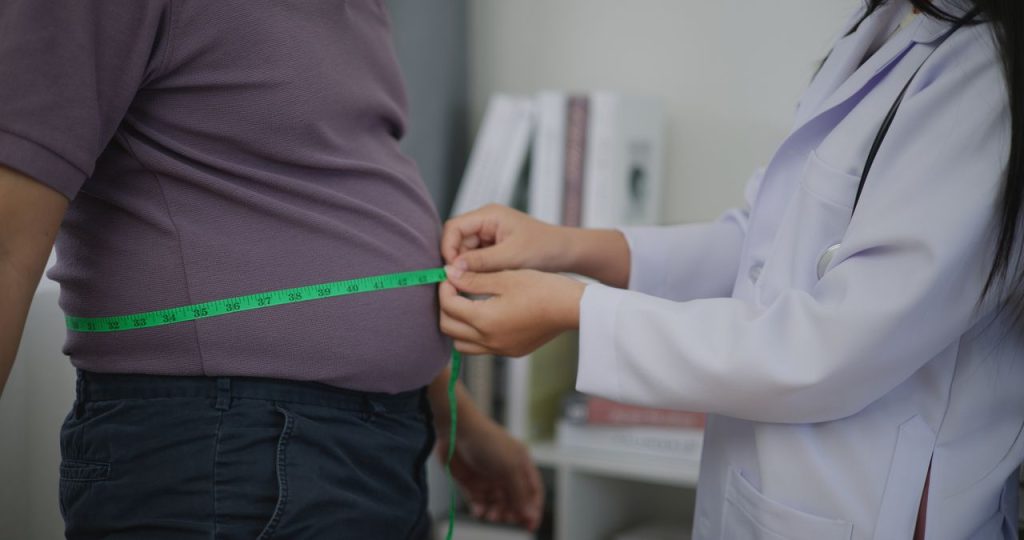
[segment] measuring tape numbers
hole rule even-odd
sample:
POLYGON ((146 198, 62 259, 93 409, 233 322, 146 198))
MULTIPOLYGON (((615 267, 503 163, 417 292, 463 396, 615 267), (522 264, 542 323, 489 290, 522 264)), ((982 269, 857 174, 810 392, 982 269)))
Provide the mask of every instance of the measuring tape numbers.
POLYGON ((225 315, 233 313, 335 297, 416 286, 436 284, 446 280, 444 268, 435 268, 374 276, 266 292, 129 315, 106 317, 65 317, 68 329, 78 332, 118 332, 180 323, 225 315))
MULTIPOLYGON (((67 329, 75 332, 94 333, 120 332, 181 323, 242 312, 329 298, 394 289, 435 284, 445 281, 446 274, 443 268, 427 269, 373 276, 246 295, 183 306, 128 315, 104 317, 87 317, 65 316, 67 329)), ((451 422, 446 468, 449 484, 452 484, 451 463, 455 447, 457 416, 456 387, 461 367, 461 355, 453 349, 451 371, 448 387, 451 422)), ((451 540, 454 529, 456 491, 452 485, 447 540, 451 540)))

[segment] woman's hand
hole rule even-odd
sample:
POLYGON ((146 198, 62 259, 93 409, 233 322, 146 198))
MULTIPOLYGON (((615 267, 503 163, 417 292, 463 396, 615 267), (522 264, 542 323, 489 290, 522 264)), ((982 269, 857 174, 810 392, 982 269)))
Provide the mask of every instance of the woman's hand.
POLYGON ((571 246, 568 229, 539 221, 522 212, 496 204, 492 204, 449 220, 445 225, 442 237, 441 250, 446 263, 460 269, 478 272, 491 272, 500 270, 526 268, 554 271, 562 271, 568 250, 571 246))
POLYGON ((628 284, 630 267, 629 247, 622 233, 616 230, 591 230, 557 226, 545 223, 508 207, 492 204, 452 219, 445 224, 441 246, 442 254, 447 264, 458 270, 477 272, 488 272, 517 269, 533 269, 551 272, 569 272, 589 276, 614 287, 624 287, 628 284))
MULTIPOLYGON (((455 449, 451 464, 452 477, 459 483, 475 517, 486 520, 520 525, 532 531, 540 525, 544 500, 544 491, 540 476, 525 445, 514 439, 500 426, 486 416, 478 415, 471 421, 459 424, 455 449)), ((442 462, 446 459, 448 450, 448 436, 439 432, 437 453, 442 462)))
POLYGON ((448 280, 440 284, 441 328, 443 332, 453 338, 456 349, 467 354, 495 354, 505 356, 522 356, 534 350, 564 331, 579 328, 579 307, 585 285, 578 281, 561 275, 528 270, 518 270, 489 273, 464 272, 456 268, 447 267, 448 280), (460 292, 476 295, 487 295, 485 299, 476 300, 460 296, 460 292))

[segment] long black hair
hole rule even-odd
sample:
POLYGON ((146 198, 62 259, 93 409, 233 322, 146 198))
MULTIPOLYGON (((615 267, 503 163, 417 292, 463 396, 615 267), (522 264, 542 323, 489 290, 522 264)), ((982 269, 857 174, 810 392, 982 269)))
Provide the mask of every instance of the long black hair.
MULTIPOLYGON (((1018 322, 1024 322, 1024 266, 1022 262, 1022 251, 1018 245, 1021 240, 1021 209, 1024 202, 1024 0, 969 0, 982 19, 992 22, 1007 82, 1011 123, 1011 142, 997 218, 998 230, 995 255, 982 293, 983 298, 992 293, 1005 297, 1018 322)), ((909 0, 917 10, 931 17, 951 22, 957 21, 959 17, 937 7, 929 0, 909 0)), ((867 14, 872 13, 888 0, 867 0, 867 14)))

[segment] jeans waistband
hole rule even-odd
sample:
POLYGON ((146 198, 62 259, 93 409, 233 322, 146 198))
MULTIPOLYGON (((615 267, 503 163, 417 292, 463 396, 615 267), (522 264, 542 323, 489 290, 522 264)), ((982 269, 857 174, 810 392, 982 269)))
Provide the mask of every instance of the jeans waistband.
POLYGON ((306 404, 346 410, 401 413, 419 410, 425 398, 425 389, 420 389, 394 394, 367 392, 339 388, 320 383, 249 377, 223 377, 105 374, 78 370, 77 399, 79 404, 90 402, 129 399, 207 398, 217 401, 217 408, 227 407, 231 399, 249 399, 306 404))

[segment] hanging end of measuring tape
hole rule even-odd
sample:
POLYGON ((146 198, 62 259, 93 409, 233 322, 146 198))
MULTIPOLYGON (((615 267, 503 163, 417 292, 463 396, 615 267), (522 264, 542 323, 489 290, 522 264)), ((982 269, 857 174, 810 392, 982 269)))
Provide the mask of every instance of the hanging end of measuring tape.
POLYGON ((455 531, 455 516, 456 486, 452 479, 452 458, 455 454, 455 444, 459 405, 456 399, 456 387, 459 383, 459 373, 462 369, 462 354, 452 346, 452 374, 449 378, 449 408, 452 415, 452 428, 449 432, 449 452, 444 462, 444 471, 449 481, 449 530, 444 538, 448 540, 452 540, 452 535, 455 531))
POLYGON ((450 412, 450 422, 451 428, 449 434, 449 445, 448 449, 447 462, 449 466, 454 453, 457 430, 457 385, 461 369, 462 358, 460 353, 453 348, 451 355, 451 362, 450 375, 448 387, 448 393, 450 412))

